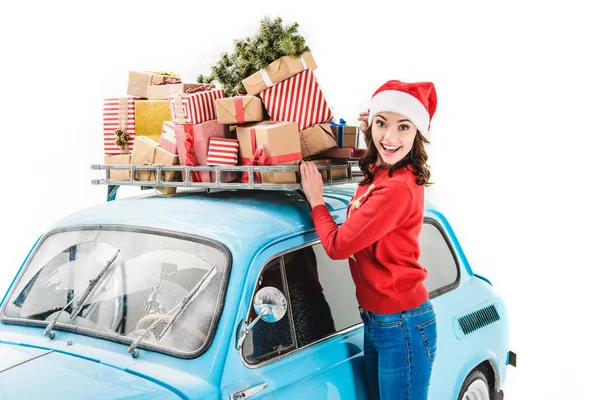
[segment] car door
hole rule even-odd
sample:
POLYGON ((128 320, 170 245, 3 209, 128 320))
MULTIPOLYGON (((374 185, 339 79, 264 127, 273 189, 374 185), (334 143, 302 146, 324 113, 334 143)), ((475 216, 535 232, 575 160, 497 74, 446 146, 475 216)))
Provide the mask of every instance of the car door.
POLYGON ((285 315, 280 321, 270 323, 261 320, 254 325, 239 351, 230 345, 224 371, 222 386, 222 398, 285 399, 363 399, 367 397, 367 392, 363 360, 363 331, 355 295, 355 291, 347 261, 334 261, 327 256, 321 244, 314 240, 314 235, 307 235, 306 240, 290 241, 287 247, 266 260, 255 279, 247 279, 246 288, 251 295, 241 302, 239 317, 252 321, 258 317, 252 306, 252 300, 260 288, 275 287, 283 293, 287 302, 285 315))

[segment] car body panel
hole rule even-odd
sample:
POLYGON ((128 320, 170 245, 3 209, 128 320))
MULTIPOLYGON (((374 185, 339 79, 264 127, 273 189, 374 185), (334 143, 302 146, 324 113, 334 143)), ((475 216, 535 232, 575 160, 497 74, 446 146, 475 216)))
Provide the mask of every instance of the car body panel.
MULTIPOLYGON (((307 203, 298 192, 226 191, 203 194, 187 193, 168 198, 154 194, 108 202, 79 211, 56 222, 49 230, 92 225, 141 227, 199 236, 215 240, 228 247, 232 255, 232 265, 222 313, 210 347, 198 358, 184 359, 141 349, 139 358, 133 359, 127 352, 127 345, 56 329, 56 338, 52 340, 43 335, 43 328, 0 322, 0 361, 0 370, 31 357, 40 357, 24 364, 36 376, 47 378, 55 374, 68 374, 65 378, 52 380, 58 387, 74 381, 69 377, 88 382, 92 374, 122 383, 144 381, 138 385, 146 396, 162 393, 182 398, 228 398, 232 393, 267 383, 266 387, 252 397, 298 399, 307 397, 335 399, 365 398, 366 394, 363 359, 363 326, 358 324, 317 342, 259 366, 248 366, 235 346, 238 326, 248 316, 256 281, 264 265, 275 256, 318 241, 307 203), (47 362, 51 360, 59 367, 49 375, 47 362)), ((508 320, 505 305, 488 281, 475 275, 449 222, 430 202, 425 203, 425 217, 440 226, 458 261, 460 280, 454 288, 431 299, 438 319, 438 348, 430 392, 430 398, 456 398, 463 380, 474 367, 487 360, 492 361, 500 387, 504 383, 508 348, 508 320), (501 319, 467 335, 461 334, 458 318, 490 304, 496 305, 501 319)), ((324 188, 326 203, 336 223, 344 223, 346 216, 346 208, 356 186, 350 184, 324 188)), ((136 398, 124 389, 118 393, 118 382, 113 397, 136 398)), ((0 382, 6 382, 5 373, 14 374, 22 367, 13 367, 0 374, 0 382)), ((16 281, 16 277, 4 298, 5 302, 16 281)))
POLYGON ((6 399, 25 398, 113 398, 117 397, 132 399, 180 399, 181 397, 164 387, 130 373, 108 366, 96 361, 51 350, 27 347, 16 344, 10 344, 3 342, 0 349, 2 356, 2 366, 0 372, 0 391, 6 399), (29 355, 27 359, 23 359, 22 355, 29 355), (35 384, 31 383, 35 376, 35 384))

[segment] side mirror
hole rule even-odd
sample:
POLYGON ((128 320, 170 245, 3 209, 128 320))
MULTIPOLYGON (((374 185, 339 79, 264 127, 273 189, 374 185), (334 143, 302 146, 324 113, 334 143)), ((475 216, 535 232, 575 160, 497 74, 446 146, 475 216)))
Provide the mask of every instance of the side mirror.
POLYGON ((236 349, 239 350, 242 346, 245 339, 257 322, 262 319, 267 322, 272 323, 276 322, 282 319, 287 310, 287 302, 284 294, 278 289, 274 287, 263 287, 255 295, 253 305, 255 311, 258 317, 248 325, 246 321, 241 321, 237 334, 236 349))

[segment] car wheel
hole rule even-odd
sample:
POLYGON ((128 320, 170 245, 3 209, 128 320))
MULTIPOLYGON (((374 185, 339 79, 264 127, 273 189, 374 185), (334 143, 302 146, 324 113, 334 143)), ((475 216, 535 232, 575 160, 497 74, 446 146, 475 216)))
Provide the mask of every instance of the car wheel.
POLYGON ((487 379, 482 371, 476 369, 469 373, 469 374, 463 383, 457 400, 488 400, 492 399, 487 379))

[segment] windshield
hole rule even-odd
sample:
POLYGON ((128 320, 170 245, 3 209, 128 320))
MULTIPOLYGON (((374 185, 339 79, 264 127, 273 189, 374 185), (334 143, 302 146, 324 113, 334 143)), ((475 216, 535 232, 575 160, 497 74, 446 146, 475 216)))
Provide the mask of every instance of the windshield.
POLYGON ((3 320, 19 319, 30 323, 37 321, 43 328, 56 318, 56 329, 69 329, 78 333, 93 334, 124 343, 130 343, 142 334, 147 335, 140 346, 187 357, 203 350, 213 332, 221 310, 230 263, 229 253, 224 246, 214 242, 197 238, 147 230, 130 230, 103 227, 99 229, 59 231, 46 236, 28 261, 3 309, 3 320), (178 305, 209 271, 213 275, 202 290, 195 294, 185 308, 164 334, 160 335, 170 318, 163 315, 178 305), (160 319, 153 329, 146 329, 160 319))

